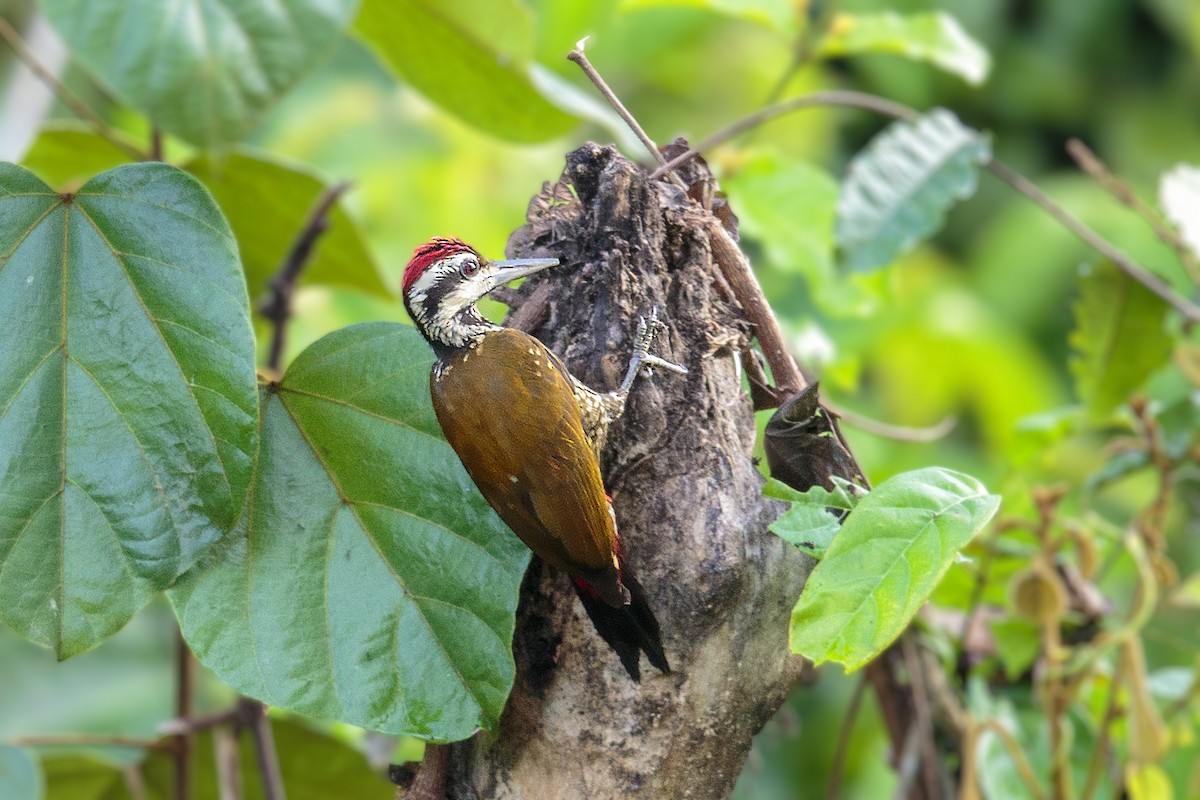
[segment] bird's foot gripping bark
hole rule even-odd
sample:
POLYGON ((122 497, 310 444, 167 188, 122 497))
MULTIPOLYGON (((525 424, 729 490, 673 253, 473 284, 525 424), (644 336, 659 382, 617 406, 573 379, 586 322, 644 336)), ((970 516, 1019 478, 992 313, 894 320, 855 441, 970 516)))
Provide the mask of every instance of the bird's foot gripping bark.
POLYGON ((666 328, 665 324, 658 319, 657 307, 652 307, 648 316, 639 317, 638 327, 634 339, 634 346, 627 372, 621 385, 615 394, 624 397, 629 391, 634 381, 642 370, 649 370, 656 366, 681 374, 687 374, 688 370, 681 365, 666 360, 649 352, 655 336, 666 328))

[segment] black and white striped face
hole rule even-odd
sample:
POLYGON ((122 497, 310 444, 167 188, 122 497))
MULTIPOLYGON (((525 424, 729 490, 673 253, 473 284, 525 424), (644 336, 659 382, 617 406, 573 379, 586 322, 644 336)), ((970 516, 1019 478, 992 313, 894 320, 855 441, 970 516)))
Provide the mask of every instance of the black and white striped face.
POLYGON ((483 258, 472 248, 459 240, 437 238, 418 248, 405 271, 403 282, 404 305, 420 331, 431 344, 451 349, 465 346, 485 333, 498 327, 484 319, 477 310, 476 303, 482 296, 507 282, 557 264, 556 259, 526 259, 490 262, 483 258))

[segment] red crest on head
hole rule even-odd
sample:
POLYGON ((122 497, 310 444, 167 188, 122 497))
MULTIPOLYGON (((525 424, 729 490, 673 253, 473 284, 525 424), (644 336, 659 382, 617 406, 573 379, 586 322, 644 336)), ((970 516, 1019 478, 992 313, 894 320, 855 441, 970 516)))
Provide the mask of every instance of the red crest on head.
POLYGON ((473 253, 478 256, 477 252, 471 247, 459 239, 453 238, 435 237, 416 249, 403 274, 402 291, 406 294, 412 284, 423 271, 430 265, 447 257, 461 253, 473 253))

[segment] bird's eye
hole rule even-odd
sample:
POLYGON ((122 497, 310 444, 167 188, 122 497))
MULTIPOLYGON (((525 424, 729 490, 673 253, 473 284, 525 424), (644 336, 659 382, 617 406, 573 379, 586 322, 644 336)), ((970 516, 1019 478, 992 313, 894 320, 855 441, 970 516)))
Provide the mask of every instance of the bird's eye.
POLYGON ((474 259, 469 259, 464 261, 460 269, 461 273, 464 277, 470 277, 476 274, 480 270, 480 265, 478 261, 474 259))

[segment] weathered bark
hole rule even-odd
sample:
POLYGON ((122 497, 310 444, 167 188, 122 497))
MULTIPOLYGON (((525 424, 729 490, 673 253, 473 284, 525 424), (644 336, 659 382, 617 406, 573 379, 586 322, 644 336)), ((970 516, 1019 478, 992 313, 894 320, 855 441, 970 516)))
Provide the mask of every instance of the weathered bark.
POLYGON ((614 389, 624 371, 637 318, 655 305, 669 329, 655 351, 690 368, 687 377, 663 372, 637 382, 624 417, 611 429, 603 465, 627 559, 652 598, 674 673, 660 676, 646 663, 641 685, 632 682, 586 618, 564 575, 534 562, 523 587, 514 646, 518 678, 498 731, 454 746, 450 798, 719 798, 728 796, 748 754, 752 736, 782 703, 802 664, 787 648, 788 617, 812 563, 766 530, 779 508, 759 495, 762 480, 750 457, 757 429, 733 356, 747 340, 747 326, 715 286, 709 240, 699 213, 671 186, 648 182, 642 170, 609 148, 589 144, 570 154, 563 178, 578 199, 549 203, 553 190, 531 204, 530 223, 512 235, 510 256, 556 256, 563 264, 519 290, 512 316, 564 358, 574 374, 596 389, 614 389))

